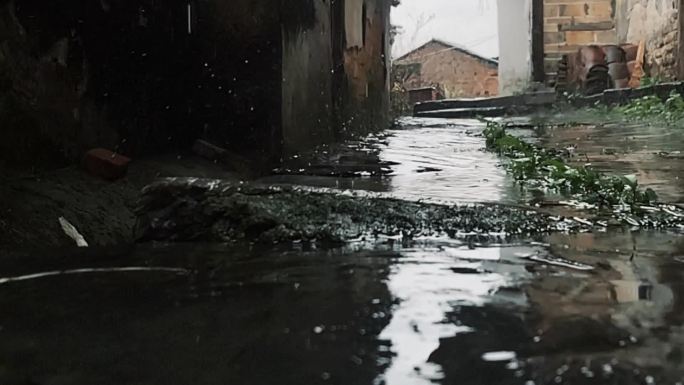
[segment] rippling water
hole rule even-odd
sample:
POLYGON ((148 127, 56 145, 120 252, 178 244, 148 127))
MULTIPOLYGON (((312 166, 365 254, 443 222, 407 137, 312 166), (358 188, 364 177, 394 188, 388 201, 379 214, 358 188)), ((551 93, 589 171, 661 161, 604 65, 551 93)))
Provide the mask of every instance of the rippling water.
MULTIPOLYGON (((595 234, 555 235, 533 240, 491 240, 484 244, 430 239, 415 243, 350 244, 330 251, 306 243, 267 248, 200 244, 178 245, 142 245, 121 249, 55 250, 46 255, 0 259, 0 369, 0 384, 297 384, 530 384, 587 383, 590 374, 603 383, 637 384, 652 383, 667 370, 684 375, 681 360, 684 331, 684 246, 677 234, 627 231, 595 234), (583 271, 542 263, 550 258, 564 258, 582 263, 592 270, 583 271)), ((404 198, 450 202, 517 201, 518 193, 493 154, 483 152, 482 123, 466 120, 403 119, 399 126, 378 136, 351 143, 339 156, 331 152, 304 162, 297 175, 280 175, 264 178, 263 182, 382 192, 404 198), (339 169, 354 176, 340 177, 339 169)), ((577 127, 549 133, 541 140, 576 146, 608 171, 623 172, 635 170, 669 181, 680 174, 682 161, 657 162, 650 148, 675 154, 679 145, 653 134, 635 155, 617 159, 597 156, 621 135, 615 129, 577 127), (640 155, 650 160, 642 168, 636 160, 640 155)), ((681 197, 680 184, 653 183, 666 196, 681 197)), ((634 138, 647 136, 643 128, 630 132, 634 138)), ((613 144, 619 149, 631 148, 629 144, 613 144)))
POLYGON ((392 167, 388 190, 398 196, 413 199, 423 199, 427 198, 452 202, 511 201, 513 188, 511 181, 507 178, 505 170, 496 166, 500 160, 493 154, 484 151, 484 138, 474 135, 484 130, 484 125, 477 121, 438 121, 411 118, 400 121, 401 129, 391 131, 386 144, 380 151, 380 158, 385 161, 398 163, 392 167))
POLYGON ((396 128, 383 132, 380 141, 372 135, 369 139, 350 143, 348 148, 336 150, 341 153, 352 154, 339 157, 334 156, 296 167, 303 175, 280 175, 261 179, 265 183, 280 183, 342 189, 384 192, 396 197, 413 200, 428 200, 446 202, 490 202, 499 201, 510 202, 518 199, 519 194, 504 169, 497 167, 499 160, 494 154, 484 151, 484 139, 480 134, 485 126, 477 120, 452 120, 417 118, 404 118, 398 122, 396 128), (324 176, 317 172, 322 169, 327 171, 336 167, 355 168, 357 177, 324 176), (366 169, 366 159, 371 157, 386 164, 387 173, 382 175, 371 175, 366 169))
MULTIPOLYGON (((442 249, 424 248, 403 250, 402 258, 391 268, 387 283, 391 294, 401 302, 394 310, 392 320, 378 337, 389 342, 395 355, 388 369, 376 382, 391 385, 414 384, 431 384, 445 378, 441 365, 427 361, 432 353, 438 349, 441 338, 450 338, 462 333, 471 333, 474 329, 469 326, 455 324, 446 320, 446 314, 452 311, 455 306, 479 307, 491 301, 492 296, 502 287, 519 285, 520 281, 530 276, 524 269, 524 264, 516 254, 532 253, 534 249, 518 248, 482 248, 473 250, 466 247, 442 249)), ((524 306, 524 297, 519 296, 510 302, 518 306, 524 306)))

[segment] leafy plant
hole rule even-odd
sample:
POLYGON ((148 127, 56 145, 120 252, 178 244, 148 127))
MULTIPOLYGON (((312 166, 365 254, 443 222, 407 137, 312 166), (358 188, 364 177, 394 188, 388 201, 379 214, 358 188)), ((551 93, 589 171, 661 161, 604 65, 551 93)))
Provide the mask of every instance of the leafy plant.
POLYGON ((572 166, 567 164, 561 151, 536 146, 506 132, 505 126, 494 122, 488 122, 484 134, 488 149, 508 158, 507 168, 516 181, 573 196, 582 202, 609 207, 620 205, 626 205, 635 210, 636 206, 654 204, 657 200, 657 196, 653 190, 649 189, 642 191, 639 187, 635 176, 618 177, 606 175, 588 167, 572 166))
POLYGON ((675 123, 684 119, 684 99, 680 93, 673 91, 665 101, 661 100, 658 96, 650 95, 633 101, 625 106, 617 107, 616 110, 632 120, 658 120, 670 123, 675 123))
POLYGON ((642 86, 650 86, 657 85, 662 83, 662 79, 659 77, 654 77, 646 76, 641 79, 640 84, 642 86))

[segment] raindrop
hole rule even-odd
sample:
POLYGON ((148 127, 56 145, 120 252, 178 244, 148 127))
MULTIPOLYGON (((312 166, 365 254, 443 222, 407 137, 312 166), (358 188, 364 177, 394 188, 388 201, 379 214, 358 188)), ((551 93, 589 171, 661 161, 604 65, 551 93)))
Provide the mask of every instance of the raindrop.
POLYGON ((482 360, 492 362, 503 361, 508 361, 512 360, 516 358, 515 352, 505 351, 501 351, 497 352, 490 352, 482 354, 482 360))
POLYGON ((605 375, 609 375, 613 374, 613 371, 612 366, 608 364, 604 364, 602 368, 605 375))

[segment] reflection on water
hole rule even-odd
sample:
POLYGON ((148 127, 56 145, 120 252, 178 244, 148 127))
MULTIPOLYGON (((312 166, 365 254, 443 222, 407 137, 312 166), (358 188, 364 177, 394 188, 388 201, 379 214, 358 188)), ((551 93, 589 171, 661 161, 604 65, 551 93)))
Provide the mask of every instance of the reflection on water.
POLYGON ((653 298, 653 285, 647 282, 641 282, 618 280, 612 281, 614 287, 615 295, 615 300, 622 303, 640 301, 651 301, 653 298))
MULTIPOLYGON (((596 383, 644 384, 649 377, 645 370, 635 374, 636 367, 666 369, 681 377, 684 340, 684 245, 676 233, 612 231, 593 234, 558 234, 513 245, 467 246, 438 239, 422 240, 420 244, 354 244, 334 250, 317 250, 314 246, 301 244, 283 249, 238 248, 230 245, 143 245, 127 251, 80 250, 63 256, 0 259, 0 285, 0 313, 0 384, 100 384, 299 384, 556 384, 576 373, 567 383, 586 384, 588 373, 619 374, 623 377, 596 377, 596 383), (633 334, 616 333, 618 326, 633 334)), ((383 139, 357 145, 356 153, 335 158, 350 170, 374 156, 392 169, 389 175, 345 178, 315 175, 282 175, 264 181, 387 192, 404 198, 449 201, 509 201, 516 197, 495 156, 482 151, 483 139, 474 134, 483 127, 479 122, 418 119, 406 119, 383 139), (364 159, 357 150, 375 154, 364 159)), ((617 129, 593 128, 583 137, 575 130, 553 133, 550 140, 596 150, 619 137, 617 129)), ((679 174, 681 162, 660 167, 643 143, 637 153, 650 160, 645 166, 664 180, 679 174)), ((633 156, 623 163, 592 155, 592 161, 623 172, 636 168, 633 156)), ((654 135, 647 137, 660 150, 672 149, 672 136, 663 141, 654 135)), ((646 136, 631 130, 633 138, 612 146, 628 149, 646 136)), ((671 190, 661 184, 660 191, 675 197, 684 191, 676 182, 671 190)), ((320 171, 333 168, 314 164, 320 171)))
POLYGON ((484 126, 481 122, 464 120, 455 121, 445 120, 429 120, 410 118, 400 122, 403 127, 398 130, 393 130, 387 139, 388 145, 381 149, 380 156, 382 160, 395 163, 390 182, 390 191, 400 197, 412 199, 423 199, 427 198, 451 202, 507 201, 511 199, 511 182, 507 179, 505 170, 497 167, 499 159, 493 154, 482 151, 484 147, 484 138, 472 134, 483 131, 484 126))
POLYGON ((608 173, 620 175, 636 174, 640 185, 654 189, 658 193, 661 200, 669 202, 682 202, 684 195, 684 159, 682 155, 684 139, 684 130, 665 126, 634 123, 611 123, 609 124, 574 125, 550 129, 542 136, 542 142, 557 148, 575 147, 576 160, 581 163, 589 162, 595 167, 608 173))
POLYGON ((499 201, 512 202, 518 198, 517 191, 503 169, 497 166, 500 160, 494 154, 484 151, 484 139, 479 133, 486 127, 481 122, 473 120, 452 120, 413 118, 403 118, 395 128, 383 132, 381 141, 374 136, 347 144, 342 148, 332 150, 324 156, 317 154, 307 161, 302 158, 295 159, 297 165, 291 167, 294 173, 267 177, 259 180, 264 183, 290 184, 339 189, 359 190, 388 193, 392 196, 413 200, 427 200, 443 202, 490 202, 499 201), (329 175, 341 173, 346 177, 329 175))
POLYGON ((519 285, 526 274, 522 262, 513 256, 517 253, 534 251, 526 248, 481 248, 475 249, 447 247, 432 249, 409 249, 401 252, 401 256, 391 268, 387 283, 390 293, 400 301, 393 311, 393 318, 378 338, 389 342, 394 356, 387 371, 377 379, 376 383, 391 385, 414 384, 431 384, 444 378, 444 374, 440 365, 428 361, 432 353, 438 349, 443 338, 454 338, 457 334, 474 332, 474 328, 450 321, 447 315, 456 307, 479 307, 494 300, 494 294, 502 287, 519 285))

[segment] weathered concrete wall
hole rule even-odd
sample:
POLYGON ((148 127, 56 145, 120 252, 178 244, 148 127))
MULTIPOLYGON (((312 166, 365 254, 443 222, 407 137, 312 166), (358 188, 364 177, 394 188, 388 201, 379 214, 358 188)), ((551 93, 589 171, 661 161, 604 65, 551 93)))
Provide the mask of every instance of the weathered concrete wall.
POLYGON ((679 1, 667 0, 617 0, 617 9, 616 18, 618 34, 618 38, 621 43, 629 43, 638 44, 640 40, 644 40, 646 44, 646 52, 645 61, 647 74, 665 79, 677 78, 678 23, 678 7, 679 1))
POLYGON ((172 0, 161 2, 142 0, 119 2, 107 0, 88 2, 69 0, 57 3, 38 0, 0 0, 0 122, 0 152, 5 163, 30 166, 55 165, 79 159, 84 150, 101 145, 129 155, 185 147, 196 137, 206 137, 228 147, 247 152, 273 149, 272 140, 279 136, 281 31, 279 15, 269 0, 200 1, 172 0))
MULTIPOLYGON (((325 2, 311 2, 305 5, 315 21, 306 28, 299 28, 295 26, 284 34, 283 51, 282 100, 283 142, 286 152, 294 152, 308 148, 310 145, 332 140, 333 119, 332 76, 333 71, 331 9, 325 2)), ((297 12, 303 12, 298 6, 297 12)))
POLYGON ((389 124, 390 55, 389 36, 391 0, 345 0, 346 15, 359 15, 358 8, 361 7, 361 21, 344 19, 345 36, 361 36, 362 47, 358 45, 358 41, 346 41, 341 58, 341 66, 336 66, 336 71, 342 68, 343 76, 339 85, 342 89, 336 90, 336 104, 339 109, 337 116, 338 136, 342 137, 350 134, 369 132, 386 128, 389 124))
POLYGON ((493 96, 498 95, 499 88, 498 79, 498 66, 491 61, 487 61, 437 41, 433 41, 394 62, 397 66, 415 64, 420 64, 420 71, 406 79, 404 87, 408 89, 436 86, 443 92, 446 98, 493 96))
MULTIPOLYGON (((386 128, 389 123, 389 67, 388 45, 390 0, 352 0, 328 2, 309 0, 299 0, 297 7, 287 6, 300 14, 310 13, 313 23, 295 23, 307 27, 291 29, 284 34, 283 53, 283 104, 282 108, 284 149, 286 153, 293 153, 323 142, 345 138, 350 135, 386 128)), ((287 23, 293 16, 283 15, 283 21, 287 23)))
POLYGON ((278 160, 284 152, 296 151, 349 134, 388 126, 389 94, 388 47, 390 0, 324 0, 167 0, 93 1, 67 0, 57 3, 38 0, 0 0, 0 123, 0 161, 28 166, 64 164, 78 160, 86 149, 103 146, 131 156, 188 147, 196 137, 205 139, 251 158, 278 160), (346 29, 346 13, 359 18, 349 21, 354 30, 346 29), (347 46, 347 33, 361 44, 347 46))
POLYGON ((500 94, 509 95, 526 91, 531 84, 532 76, 532 52, 531 35, 532 27, 531 22, 532 16, 531 0, 498 0, 499 48, 500 52, 499 61, 499 82, 500 94))

